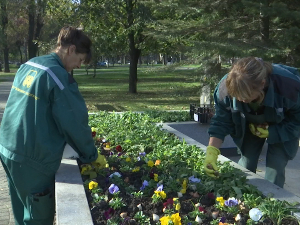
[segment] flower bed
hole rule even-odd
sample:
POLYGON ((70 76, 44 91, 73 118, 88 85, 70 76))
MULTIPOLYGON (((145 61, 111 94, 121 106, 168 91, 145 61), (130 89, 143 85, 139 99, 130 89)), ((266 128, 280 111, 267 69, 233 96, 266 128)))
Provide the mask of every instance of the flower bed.
MULTIPOLYGON (((229 165, 229 163, 220 164, 220 179, 213 179, 205 175, 202 169, 204 158, 204 153, 196 147, 182 142, 175 136, 160 129, 155 123, 168 116, 159 116, 154 119, 150 114, 127 113, 121 114, 111 114, 103 112, 97 115, 90 116, 90 124, 93 128, 93 133, 100 152, 103 156, 103 160, 97 164, 86 165, 80 165, 81 171, 94 224, 292 224, 298 224, 298 222, 290 213, 293 207, 287 202, 264 197, 255 187, 248 184, 243 173, 229 165)), ((187 117, 180 113, 181 118, 190 118, 187 111, 187 117)))

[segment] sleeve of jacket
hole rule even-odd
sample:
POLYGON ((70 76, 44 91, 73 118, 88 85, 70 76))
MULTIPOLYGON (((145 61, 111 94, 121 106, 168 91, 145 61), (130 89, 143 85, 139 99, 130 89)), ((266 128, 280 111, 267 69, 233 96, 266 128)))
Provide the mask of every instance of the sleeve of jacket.
POLYGON ((234 125, 232 120, 232 116, 230 104, 230 100, 227 94, 226 83, 226 75, 219 83, 215 90, 214 94, 215 108, 215 114, 211 120, 210 126, 208 130, 210 137, 215 137, 224 140, 224 139, 226 135, 234 133, 234 125))
POLYGON ((52 109, 54 118, 60 133, 63 135, 66 141, 79 155, 79 159, 84 163, 89 163, 97 159, 98 153, 93 140, 92 136, 91 129, 88 124, 88 112, 84 100, 81 95, 78 89, 77 83, 71 84, 63 90, 61 90, 54 88, 54 96, 52 109))

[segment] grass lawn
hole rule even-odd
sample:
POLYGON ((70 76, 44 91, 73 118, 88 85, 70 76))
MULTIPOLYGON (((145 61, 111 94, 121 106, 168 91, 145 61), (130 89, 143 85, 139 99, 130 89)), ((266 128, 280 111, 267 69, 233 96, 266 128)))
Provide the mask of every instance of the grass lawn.
MULTIPOLYGON (((113 67, 97 69, 96 77, 93 79, 93 69, 89 69, 89 75, 86 75, 86 71, 83 67, 74 71, 74 76, 79 86, 79 88, 86 102, 88 108, 91 112, 100 110, 115 111, 134 111, 157 110, 189 110, 190 103, 199 103, 199 79, 200 75, 197 71, 194 66, 188 67, 181 67, 181 69, 167 69, 173 66, 164 66, 160 65, 150 66, 142 66, 138 68, 138 73, 137 94, 132 94, 128 93, 129 87, 129 65, 122 66, 117 65, 113 67)), ((0 82, 6 81, 9 76, 14 76, 17 68, 11 68, 11 73, 6 73, 0 72, 0 82)))
POLYGON ((194 69, 172 70, 165 70, 164 67, 142 67, 138 68, 137 94, 131 94, 128 92, 129 88, 129 66, 125 67, 111 67, 107 69, 98 69, 97 74, 95 78, 92 77, 92 69, 87 77, 85 70, 75 70, 74 73, 75 78, 79 85, 79 88, 85 100, 90 111, 106 110, 111 111, 134 111, 157 110, 188 110, 190 103, 199 103, 199 75, 194 69), (78 74, 86 74, 84 75, 76 75, 78 74))

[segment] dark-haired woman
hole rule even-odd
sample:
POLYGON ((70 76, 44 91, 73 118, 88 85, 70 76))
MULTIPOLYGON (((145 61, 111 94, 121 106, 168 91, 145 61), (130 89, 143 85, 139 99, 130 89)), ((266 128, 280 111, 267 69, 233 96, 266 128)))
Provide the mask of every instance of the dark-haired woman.
POLYGON ((77 152, 81 161, 85 163, 97 160, 98 153, 93 141, 90 127, 88 125, 88 112, 84 101, 78 89, 77 83, 69 73, 74 69, 80 68, 81 64, 89 62, 91 58, 91 41, 81 30, 71 27, 63 27, 59 34, 55 51, 51 54, 34 58, 22 65, 17 72, 15 77, 7 103, 0 128, 0 159, 7 174, 13 211, 16 224, 24 224, 31 225, 36 224, 53 225, 55 206, 54 194, 55 174, 60 165, 64 148, 67 142, 77 152))

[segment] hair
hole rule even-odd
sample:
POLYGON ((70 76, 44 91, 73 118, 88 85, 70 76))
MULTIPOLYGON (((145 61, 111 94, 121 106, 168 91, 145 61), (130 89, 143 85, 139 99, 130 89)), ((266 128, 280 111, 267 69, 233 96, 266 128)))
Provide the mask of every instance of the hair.
POLYGON ((265 95, 264 91, 261 87, 261 85, 264 80, 268 83, 268 77, 272 71, 272 64, 268 62, 264 62, 261 58, 253 57, 240 58, 236 63, 234 63, 227 77, 226 81, 226 85, 228 93, 231 97, 235 97, 238 99, 251 99, 251 95, 252 97, 254 92, 259 94, 258 101, 259 103, 263 101, 265 95))
POLYGON ((83 33, 84 32, 80 29, 69 26, 64 26, 60 31, 57 41, 57 48, 61 47, 64 48, 74 45, 76 46, 76 53, 86 54, 86 59, 85 57, 84 63, 87 64, 91 61, 92 54, 91 53, 91 47, 92 43, 89 37, 83 33))

